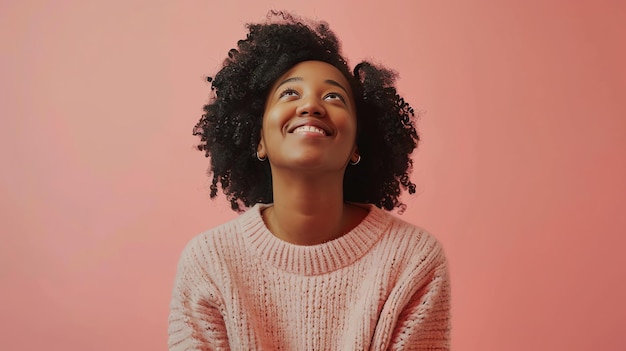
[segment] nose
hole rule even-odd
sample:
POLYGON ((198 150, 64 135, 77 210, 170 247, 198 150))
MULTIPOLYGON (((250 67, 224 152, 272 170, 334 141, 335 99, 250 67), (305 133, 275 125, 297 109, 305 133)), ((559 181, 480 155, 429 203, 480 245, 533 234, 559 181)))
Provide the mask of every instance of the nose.
POLYGON ((325 116, 326 112, 324 108, 319 99, 311 97, 310 98, 302 99, 302 103, 298 106, 296 111, 297 115, 302 117, 306 116, 321 117, 325 116))

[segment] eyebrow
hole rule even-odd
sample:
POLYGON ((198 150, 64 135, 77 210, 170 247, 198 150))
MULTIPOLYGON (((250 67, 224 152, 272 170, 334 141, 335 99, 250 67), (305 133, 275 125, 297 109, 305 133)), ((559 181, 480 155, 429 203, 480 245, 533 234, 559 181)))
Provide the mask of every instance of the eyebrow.
MULTIPOLYGON (((349 94, 346 88, 336 81, 334 80, 328 79, 324 81, 324 83, 335 86, 341 88, 348 96, 349 94)), ((297 81, 301 81, 305 80, 301 77, 292 77, 283 81, 279 84, 276 86, 275 91, 281 86, 287 83, 297 81)))

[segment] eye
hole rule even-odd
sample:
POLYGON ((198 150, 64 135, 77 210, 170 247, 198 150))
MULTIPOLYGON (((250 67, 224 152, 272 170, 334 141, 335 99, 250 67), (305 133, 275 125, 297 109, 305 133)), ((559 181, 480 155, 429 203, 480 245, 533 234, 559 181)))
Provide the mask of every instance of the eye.
POLYGON ((281 92, 279 96, 280 98, 287 97, 298 97, 299 95, 299 94, 295 89, 289 88, 287 88, 281 92))
POLYGON ((331 101, 335 100, 343 102, 345 102, 345 99, 341 94, 333 92, 328 94, 324 97, 325 100, 329 100, 331 101))

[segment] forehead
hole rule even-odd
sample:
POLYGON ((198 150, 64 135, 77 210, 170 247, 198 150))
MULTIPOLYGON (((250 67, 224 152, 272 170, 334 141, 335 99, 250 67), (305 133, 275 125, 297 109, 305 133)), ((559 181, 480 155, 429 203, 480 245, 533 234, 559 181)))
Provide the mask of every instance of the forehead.
POLYGON ((346 78, 339 69, 332 65, 321 61, 304 61, 295 65, 278 78, 274 84, 275 87, 286 79, 297 77, 305 81, 316 82, 323 82, 329 80, 335 81, 340 84, 350 92, 350 85, 346 78))

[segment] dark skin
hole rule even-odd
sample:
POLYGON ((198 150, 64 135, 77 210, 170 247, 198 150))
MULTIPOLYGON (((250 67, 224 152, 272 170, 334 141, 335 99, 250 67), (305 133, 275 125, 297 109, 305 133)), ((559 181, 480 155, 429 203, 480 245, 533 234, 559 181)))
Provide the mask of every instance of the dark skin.
POLYGON ((356 161, 359 157, 356 145, 356 111, 350 86, 341 72, 331 65, 318 61, 305 61, 296 65, 276 81, 270 90, 266 105, 258 150, 259 157, 268 159, 272 174, 274 204, 261 213, 268 228, 278 238, 297 245, 316 245, 339 238, 359 224, 367 214, 367 209, 343 201, 343 183, 345 171, 350 161, 356 161))

